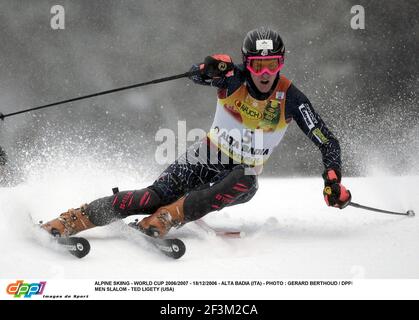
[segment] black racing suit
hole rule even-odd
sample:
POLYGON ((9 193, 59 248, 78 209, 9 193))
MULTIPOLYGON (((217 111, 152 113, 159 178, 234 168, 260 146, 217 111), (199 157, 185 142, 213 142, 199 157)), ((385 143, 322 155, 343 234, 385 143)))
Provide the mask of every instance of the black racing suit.
MULTIPOLYGON (((220 151, 216 150, 219 161, 209 161, 210 151, 214 147, 206 138, 188 148, 187 152, 170 165, 151 186, 140 190, 119 192, 113 196, 99 199, 89 204, 87 210, 90 220, 96 225, 104 225, 116 219, 124 218, 134 214, 152 214, 160 207, 171 203, 185 195, 184 212, 186 222, 198 219, 210 212, 250 200, 257 191, 257 178, 255 174, 248 174, 254 169, 250 166, 236 162, 231 159, 227 161, 221 161, 222 155, 220 151)), ((340 169, 341 165, 339 143, 313 108, 306 96, 291 83, 286 93, 285 116, 287 122, 294 120, 300 128, 320 149, 325 169, 340 169)), ((203 85, 214 86, 225 96, 232 94, 245 83, 249 94, 258 100, 265 100, 272 94, 259 92, 244 69, 242 65, 234 65, 234 76, 214 80, 200 75, 191 78, 195 83, 203 85)), ((198 66, 194 65, 190 71, 198 70, 198 66)), ((274 88, 279 78, 278 76, 272 88, 274 88)))

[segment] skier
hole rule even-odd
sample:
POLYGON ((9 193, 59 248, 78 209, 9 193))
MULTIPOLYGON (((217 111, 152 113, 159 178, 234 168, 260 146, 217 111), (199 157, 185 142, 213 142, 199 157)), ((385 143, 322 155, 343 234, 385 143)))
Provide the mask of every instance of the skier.
POLYGON ((300 128, 312 141, 320 149, 325 170, 323 176, 325 185, 323 192, 327 205, 343 209, 350 201, 352 195, 341 183, 341 155, 339 142, 315 111, 306 96, 280 72, 284 64, 285 46, 277 31, 262 27, 248 32, 243 42, 242 51, 243 64, 234 64, 228 55, 215 55, 206 57, 203 64, 193 65, 191 71, 199 71, 190 77, 193 82, 218 88, 218 100, 214 121, 206 138, 194 144, 162 173, 158 179, 149 187, 139 190, 118 192, 111 196, 98 199, 77 209, 71 209, 41 226, 55 236, 69 236, 96 226, 102 226, 134 214, 149 215, 133 225, 141 231, 150 236, 163 238, 170 229, 201 218, 210 212, 249 201, 257 191, 257 176, 261 167, 281 140, 290 122, 294 120, 300 128))

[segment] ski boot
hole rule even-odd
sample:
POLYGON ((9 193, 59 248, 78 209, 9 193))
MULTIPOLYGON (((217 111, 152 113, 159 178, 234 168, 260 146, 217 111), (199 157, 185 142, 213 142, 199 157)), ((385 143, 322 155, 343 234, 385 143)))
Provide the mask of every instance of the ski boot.
POLYGON ((163 238, 169 231, 173 227, 179 228, 181 226, 185 223, 184 212, 184 196, 173 203, 169 205, 161 207, 153 214, 143 219, 134 225, 133 226, 149 236, 157 238, 163 238))
POLYGON ((75 234, 81 231, 89 229, 96 226, 89 220, 85 210, 88 205, 84 205, 79 208, 75 209, 70 209, 66 212, 62 213, 59 217, 46 223, 40 226, 47 231, 55 237, 67 237, 75 234))

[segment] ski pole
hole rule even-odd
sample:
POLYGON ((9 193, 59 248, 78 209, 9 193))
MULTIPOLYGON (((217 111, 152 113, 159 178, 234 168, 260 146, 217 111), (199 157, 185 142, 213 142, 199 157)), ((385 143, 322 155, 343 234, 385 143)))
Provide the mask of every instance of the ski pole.
POLYGON ((176 75, 166 77, 149 81, 122 87, 108 90, 95 93, 78 97, 60 101, 26 109, 20 111, 14 112, 8 114, 4 114, 0 112, 0 119, 3 120, 8 117, 37 110, 72 102, 90 98, 108 94, 116 92, 130 89, 145 86, 147 85, 160 83, 182 78, 189 77, 197 74, 201 71, 197 70, 198 71, 188 72, 176 75))
POLYGON ((413 210, 409 210, 406 212, 396 212, 379 209, 366 206, 357 203, 351 202, 348 205, 358 208, 372 211, 377 212, 388 214, 399 215, 404 215, 409 217, 413 217, 415 216, 415 212, 413 210))

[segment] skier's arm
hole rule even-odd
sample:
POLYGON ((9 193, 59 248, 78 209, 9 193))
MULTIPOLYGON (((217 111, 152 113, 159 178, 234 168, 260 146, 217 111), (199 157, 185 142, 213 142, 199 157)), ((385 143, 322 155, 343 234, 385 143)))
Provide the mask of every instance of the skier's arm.
POLYGON ((322 156, 323 164, 326 170, 331 169, 341 170, 341 151, 339 143, 337 139, 329 129, 319 115, 315 111, 307 97, 297 88, 292 83, 288 90, 286 99, 287 109, 291 114, 290 115, 307 137, 320 149, 322 156))
POLYGON ((339 142, 333 134, 327 127, 322 119, 315 111, 307 97, 300 91, 295 86, 291 85, 287 92, 287 106, 290 109, 292 118, 295 120, 300 128, 320 149, 325 170, 322 176, 324 180, 325 184, 323 191, 324 198, 327 205, 342 209, 348 205, 351 199, 351 193, 341 183, 341 152, 339 142))

